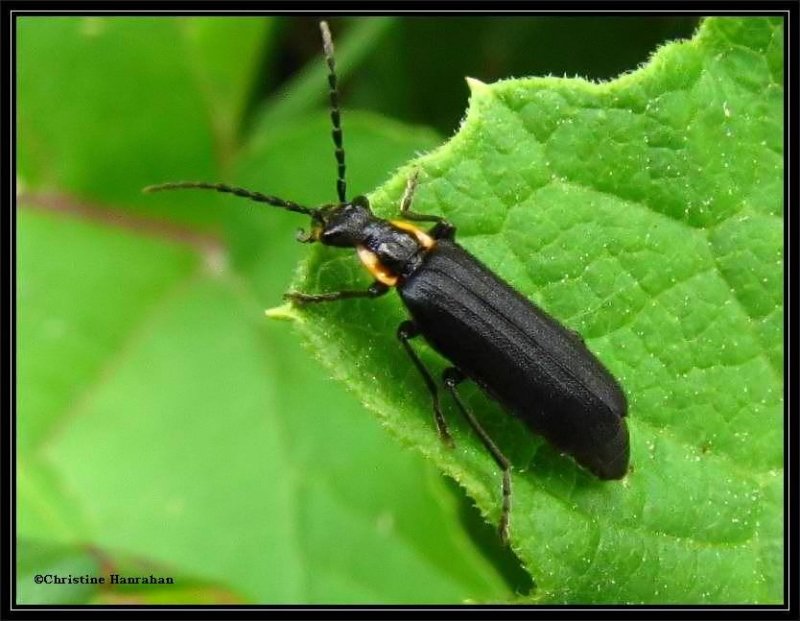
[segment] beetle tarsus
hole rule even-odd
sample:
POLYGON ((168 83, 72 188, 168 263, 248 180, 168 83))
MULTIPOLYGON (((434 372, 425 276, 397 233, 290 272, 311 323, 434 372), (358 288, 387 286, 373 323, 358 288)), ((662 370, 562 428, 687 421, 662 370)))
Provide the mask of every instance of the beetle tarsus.
MULTIPOLYGON (((410 213, 414 216, 418 215, 410 211, 410 207, 413 201, 413 197, 417 189, 419 176, 419 170, 415 169, 409 177, 407 181, 406 186, 400 205, 400 211, 401 215, 407 218, 409 213, 410 213)), ((414 219, 412 216, 410 219, 414 219)))

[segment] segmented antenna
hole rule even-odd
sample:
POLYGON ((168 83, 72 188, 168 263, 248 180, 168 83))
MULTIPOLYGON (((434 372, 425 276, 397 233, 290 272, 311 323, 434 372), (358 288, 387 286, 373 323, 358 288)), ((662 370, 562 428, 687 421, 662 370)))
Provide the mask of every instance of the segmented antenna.
POLYGON ((170 182, 162 184, 149 186, 142 190, 147 193, 171 190, 186 189, 197 189, 214 190, 218 192, 232 194, 236 196, 246 198, 259 203, 264 203, 293 212, 304 214, 312 216, 316 214, 317 210, 313 208, 302 206, 295 203, 272 196, 244 189, 239 187, 218 183, 196 182, 170 182))
POLYGON ((340 114, 336 72, 335 73, 334 47, 330 31, 327 22, 321 21, 320 26, 323 42, 323 49, 326 62, 329 70, 328 79, 331 110, 330 115, 333 127, 332 136, 335 147, 335 155, 337 163, 337 191, 340 202, 346 202, 345 159, 340 114))

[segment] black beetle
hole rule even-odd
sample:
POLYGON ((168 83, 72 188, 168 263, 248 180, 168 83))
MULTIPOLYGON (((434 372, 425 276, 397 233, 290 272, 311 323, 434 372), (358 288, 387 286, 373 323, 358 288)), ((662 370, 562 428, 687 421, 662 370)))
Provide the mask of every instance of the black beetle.
POLYGON ((629 460, 626 397, 617 381, 585 345, 582 339, 528 300, 455 242, 456 227, 440 216, 417 214, 410 209, 417 182, 417 173, 410 177, 400 207, 401 220, 387 220, 375 217, 365 196, 346 199, 345 164, 332 39, 326 22, 320 22, 329 83, 339 202, 314 208, 224 184, 197 182, 179 182, 150 186, 145 191, 197 188, 229 193, 312 217, 310 231, 298 234, 298 241, 354 249, 375 280, 367 289, 313 294, 290 292, 284 296, 296 304, 321 303, 361 297, 376 298, 395 286, 412 319, 399 325, 397 337, 422 376, 432 396, 435 424, 442 440, 451 445, 452 439, 440 407, 436 382, 410 344, 411 339, 420 335, 453 365, 443 373, 443 383, 467 420, 503 472, 503 501, 499 528, 502 541, 507 541, 511 500, 510 463, 491 439, 458 394, 457 385, 468 378, 533 430, 602 480, 619 479, 627 473, 629 460), (415 225, 412 221, 434 222, 427 232, 415 225))

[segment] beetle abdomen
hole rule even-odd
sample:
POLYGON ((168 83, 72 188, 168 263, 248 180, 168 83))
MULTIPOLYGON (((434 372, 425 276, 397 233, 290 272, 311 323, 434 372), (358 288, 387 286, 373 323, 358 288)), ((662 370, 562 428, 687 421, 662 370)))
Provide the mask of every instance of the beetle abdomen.
POLYGON ((622 478, 627 470, 629 455, 628 431, 624 418, 627 413, 627 402, 619 384, 579 338, 503 281, 455 242, 441 239, 428 253, 422 267, 397 286, 399 293, 424 338, 443 356, 532 429, 602 479, 622 478))

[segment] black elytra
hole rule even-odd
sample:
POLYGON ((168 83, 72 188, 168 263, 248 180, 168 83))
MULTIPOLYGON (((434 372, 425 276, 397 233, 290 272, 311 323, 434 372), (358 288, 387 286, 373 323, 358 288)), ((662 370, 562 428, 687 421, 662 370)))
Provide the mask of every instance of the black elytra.
POLYGON ((502 541, 507 542, 511 507, 511 465, 459 395, 457 387, 465 378, 473 381, 514 416, 603 481, 621 478, 628 472, 629 456, 626 397, 618 382, 586 346, 578 334, 565 327, 510 286, 455 241, 456 228, 441 216, 417 214, 410 209, 418 181, 417 171, 410 176, 400 207, 401 220, 387 220, 374 216, 364 195, 346 201, 345 160, 332 41, 327 22, 320 23, 328 71, 339 202, 314 208, 225 184, 198 182, 175 182, 147 187, 145 191, 181 189, 212 189, 310 216, 311 232, 298 235, 298 241, 354 249, 375 280, 367 289, 310 294, 289 291, 284 297, 297 305, 381 296, 394 286, 412 319, 401 323, 396 336, 421 375, 432 397, 435 426, 444 443, 452 445, 452 437, 440 407, 437 383, 409 342, 420 335, 452 365, 442 374, 443 385, 502 471, 502 503, 499 530, 502 541), (415 225, 413 221, 435 223, 427 232, 415 225))

